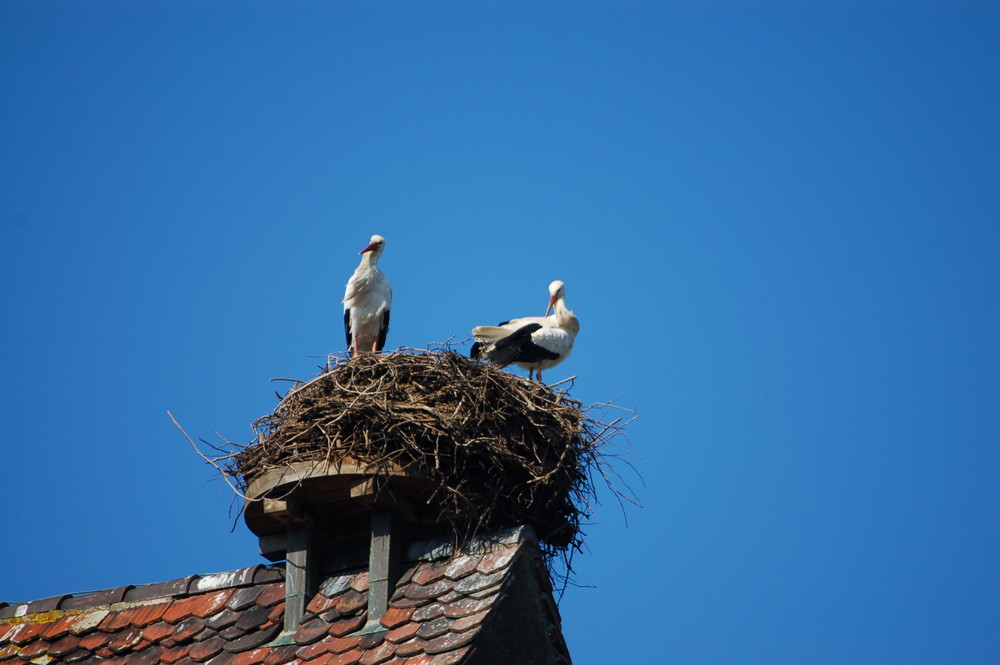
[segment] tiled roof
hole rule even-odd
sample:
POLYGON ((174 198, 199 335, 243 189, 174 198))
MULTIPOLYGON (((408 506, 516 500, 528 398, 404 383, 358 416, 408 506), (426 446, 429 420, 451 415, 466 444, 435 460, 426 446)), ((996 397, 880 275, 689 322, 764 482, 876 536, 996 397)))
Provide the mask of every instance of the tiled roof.
POLYGON ((79 663, 104 663, 110 665, 189 665, 200 662, 209 665, 280 665, 291 663, 309 665, 447 665, 503 662, 534 663, 570 663, 546 573, 530 531, 518 530, 511 537, 456 552, 443 545, 410 548, 411 560, 405 565, 380 626, 367 627, 368 577, 367 569, 327 570, 294 635, 282 635, 285 594, 283 567, 258 566, 216 575, 196 576, 139 587, 123 587, 77 596, 60 596, 19 605, 0 606, 0 665, 79 663))

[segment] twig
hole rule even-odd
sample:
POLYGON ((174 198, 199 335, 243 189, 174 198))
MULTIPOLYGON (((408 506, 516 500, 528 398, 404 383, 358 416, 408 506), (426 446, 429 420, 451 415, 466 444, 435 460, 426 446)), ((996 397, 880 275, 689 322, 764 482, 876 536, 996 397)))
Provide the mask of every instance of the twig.
POLYGON ((240 497, 244 499, 248 499, 245 494, 238 489, 230 482, 229 477, 225 470, 217 465, 216 462, 204 455, 191 438, 181 426, 171 412, 167 410, 168 415, 174 424, 189 442, 199 456, 208 464, 212 466, 219 471, 225 481, 232 491, 240 497))
POLYGON ((550 389, 568 382, 574 382, 578 377, 575 375, 572 376, 552 384, 547 384, 550 389))

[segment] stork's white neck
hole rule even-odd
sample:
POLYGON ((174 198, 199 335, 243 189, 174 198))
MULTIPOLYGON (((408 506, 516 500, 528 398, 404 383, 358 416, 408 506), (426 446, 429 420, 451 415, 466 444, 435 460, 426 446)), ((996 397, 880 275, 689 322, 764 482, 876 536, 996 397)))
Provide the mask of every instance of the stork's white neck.
POLYGON ((378 252, 370 251, 361 255, 360 269, 369 270, 375 269, 379 256, 378 252))
POLYGON ((555 302, 553 314, 558 326, 562 328, 578 331, 579 325, 577 318, 566 306, 563 298, 559 297, 555 302))

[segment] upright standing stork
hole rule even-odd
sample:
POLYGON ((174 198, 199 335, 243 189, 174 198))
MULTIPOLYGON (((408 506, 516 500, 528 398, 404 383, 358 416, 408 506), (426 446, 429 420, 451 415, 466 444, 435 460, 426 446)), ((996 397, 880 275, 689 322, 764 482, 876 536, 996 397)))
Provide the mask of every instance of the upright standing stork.
POLYGON ((558 365, 570 355, 579 327, 578 319, 565 305, 565 287, 562 281, 556 280, 549 285, 549 304, 544 317, 523 317, 500 323, 496 326, 478 326, 471 330, 477 341, 473 345, 470 352, 472 358, 485 357, 502 368, 512 363, 529 370, 529 379, 542 380, 541 371, 558 365))
POLYGON ((344 323, 347 343, 353 357, 369 352, 381 352, 384 346, 389 325, 392 292, 388 279, 377 267, 377 262, 385 247, 385 239, 378 235, 372 235, 369 244, 360 252, 362 259, 347 284, 344 299, 344 323))

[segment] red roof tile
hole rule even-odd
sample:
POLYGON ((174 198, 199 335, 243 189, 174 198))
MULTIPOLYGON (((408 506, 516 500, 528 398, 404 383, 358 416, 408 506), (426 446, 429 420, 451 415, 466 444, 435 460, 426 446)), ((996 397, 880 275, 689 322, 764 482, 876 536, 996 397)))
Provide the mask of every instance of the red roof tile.
POLYGON ((457 557, 449 562, 444 571, 444 575, 449 579, 454 580, 458 580, 473 572, 481 561, 481 556, 470 555, 463 557, 457 557))
POLYGON ((80 647, 92 651, 106 645, 108 641, 108 636, 103 633, 91 633, 91 634, 81 637, 79 644, 80 647))
POLYGON ((255 665, 263 661, 270 649, 265 648, 256 648, 251 650, 240 653, 236 655, 233 661, 233 665, 255 665))
POLYGON ((215 631, 220 631, 234 625, 241 615, 227 608, 225 608, 208 618, 205 625, 215 631))
POLYGON ((337 611, 342 615, 350 615, 367 605, 367 593, 351 589, 339 596, 336 606, 337 611))
POLYGON ((241 611, 255 604, 258 597, 264 589, 263 585, 238 589, 234 592, 226 604, 227 608, 234 611, 241 611))
POLYGON ((194 661, 203 662, 221 653, 225 644, 225 640, 217 636, 212 637, 197 643, 190 648, 189 655, 194 661))
POLYGON ((22 659, 31 660, 46 653, 49 648, 49 644, 39 640, 28 645, 22 649, 18 654, 22 659))
POLYGON ((136 608, 131 620, 131 625, 139 627, 145 627, 157 622, 161 619, 168 608, 169 604, 164 602, 160 602, 141 606, 136 608))
POLYGON ((385 639, 385 632, 373 632, 361 635, 358 641, 358 647, 367 650, 371 649, 382 644, 385 639))
POLYGON ((425 640, 429 640, 448 633, 452 624, 452 620, 446 617, 442 617, 422 624, 417 632, 417 636, 425 640))
POLYGON ((443 614, 443 603, 439 602, 426 605, 415 609, 411 617, 413 622, 425 622, 437 618, 443 614))
POLYGON ((431 584, 424 586, 414 583, 410 584, 404 593, 404 597, 412 600, 421 601, 426 601, 435 600, 440 596, 451 591, 455 584, 449 580, 441 579, 431 584))
MULTIPOLYGON (((110 612, 105 610, 105 611, 90 612, 67 616, 68 629, 71 633, 77 635, 88 635, 98 630, 99 626, 110 612)), ((158 604, 165 607, 165 603, 158 604)))
POLYGON ((262 661, 263 665, 281 665, 285 663, 289 663, 295 659, 295 653, 298 648, 296 645, 285 645, 271 648, 268 653, 262 661))
POLYGON ((285 593, 284 584, 272 584, 265 587, 256 600, 256 604, 261 607, 272 607, 285 600, 285 593))
POLYGON ((294 639, 295 643, 299 645, 305 645, 310 644, 329 634, 330 625, 317 617, 307 622, 301 624, 295 634, 294 639))
POLYGON ((484 610, 482 612, 464 617, 456 620, 451 623, 450 628, 450 632, 462 633, 476 628, 484 622, 489 610, 484 610))
POLYGON ((335 607, 337 603, 338 597, 336 596, 330 598, 319 593, 309 603, 306 608, 307 613, 321 614, 335 607))
POLYGON ((351 577, 349 584, 350 588, 356 591, 365 592, 369 589, 369 575, 368 571, 362 571, 351 577))
POLYGON ((476 569, 481 573, 489 574, 506 568, 509 564, 516 552, 512 549, 498 549, 484 555, 476 569))
POLYGON ((429 661, 434 665, 457 665, 465 656, 468 651, 468 647, 463 647, 447 653, 437 654, 429 661))
POLYGON ((409 622, 389 631, 386 636, 386 640, 393 643, 399 643, 410 639, 417 634, 421 626, 421 624, 417 622, 409 622))
MULTIPOLYGON (((123 658, 123 665, 158 665, 162 660, 162 650, 157 647, 152 648, 148 648, 123 658)), ((185 663, 189 659, 184 659, 185 663)))
POLYGON ((187 657, 187 651, 182 649, 167 649, 162 653, 161 658, 162 662, 170 664, 175 663, 183 658, 187 657))
MULTIPOLYGON (((233 589, 229 589, 200 595, 201 601, 195 604, 190 610, 192 615, 202 618, 205 618, 221 610, 232 595, 233 589)), ((282 588, 282 601, 283 599, 283 586, 282 588)), ((274 587, 279 585, 270 585, 274 587)))
POLYGON ((159 642, 172 634, 174 629, 171 625, 164 622, 159 622, 145 628, 143 632, 144 636, 153 643, 159 642))
POLYGON ((394 644, 385 642, 376 647, 368 649, 364 655, 359 659, 359 665, 377 665, 386 661, 393 657, 396 648, 394 644))
POLYGON ((365 625, 365 617, 360 616, 352 618, 339 620, 331 624, 330 630, 330 634, 335 637, 342 637, 358 630, 365 625))
POLYGON ((417 656, 405 660, 399 665, 430 665, 433 663, 433 659, 430 656, 423 655, 417 656))
POLYGON ((50 657, 58 659, 71 653, 77 650, 79 646, 80 638, 72 635, 68 635, 61 638, 48 646, 47 653, 50 657))
POLYGON ((396 606, 388 608, 381 621, 382 625, 388 628, 395 628, 409 621, 414 611, 414 608, 404 608, 396 606))
POLYGON ((38 638, 45 630, 48 627, 46 623, 23 623, 10 639, 10 642, 18 646, 25 646, 30 642, 38 638))
POLYGON ((324 641, 330 652, 336 654, 343 653, 357 647, 360 639, 359 635, 352 637, 333 637, 324 641))
POLYGON ((281 624, 275 624, 267 628, 263 628, 228 641, 224 649, 228 651, 237 653, 249 649, 254 649, 268 643, 280 634, 281 624))
POLYGON ((462 598, 444 605, 443 610, 444 615, 450 618, 455 619, 478 613, 491 606, 494 599, 490 597, 480 599, 472 598, 462 598))
POLYGON ((527 642, 518 635, 489 637, 503 624, 492 616, 516 613, 520 622, 525 609, 509 600, 524 585, 538 621, 546 622, 537 635, 547 635, 556 660, 570 662, 558 632, 558 615, 534 542, 520 533, 488 550, 460 551, 450 556, 442 546, 411 549, 418 558, 405 565, 381 622, 382 630, 357 632, 366 626, 369 578, 367 571, 333 571, 323 579, 294 635, 283 635, 285 585, 277 575, 283 568, 259 566, 212 576, 197 576, 141 587, 125 587, 79 596, 59 596, 14 607, 0 607, 0 661, 5 665, 21 665, 40 658, 50 665, 102 659, 102 665, 324 665, 475 665, 487 651, 471 649, 477 644, 527 642))
POLYGON ((175 626, 174 630, 171 637, 176 644, 183 644, 192 640, 206 628, 206 622, 194 616, 190 616, 175 626))
POLYGON ((359 649, 354 649, 350 651, 343 653, 331 658, 327 663, 327 665, 352 665, 357 664, 364 652, 359 649))
POLYGON ((424 652, 427 641, 416 637, 398 646, 395 652, 397 656, 403 656, 403 657, 416 655, 424 652))
POLYGON ((56 640, 69 632, 69 617, 62 617, 49 624, 41 634, 41 637, 47 641, 51 642, 56 640))
POLYGON ((332 657, 332 654, 324 653, 311 660, 305 661, 292 661, 298 665, 304 663, 308 665, 325 665, 329 662, 332 657))
POLYGON ((427 585, 438 581, 445 576, 445 566, 438 564, 431 565, 421 568, 415 572, 411 578, 411 583, 419 585, 427 585))
POLYGON ((240 630, 247 631, 254 630, 265 624, 269 619, 271 609, 267 607, 253 606, 243 611, 240 617, 233 625, 240 630))
POLYGON ((305 646, 300 647, 295 653, 296 656, 302 660, 308 661, 330 652, 330 647, 328 643, 324 641, 325 642, 318 642, 305 646))

